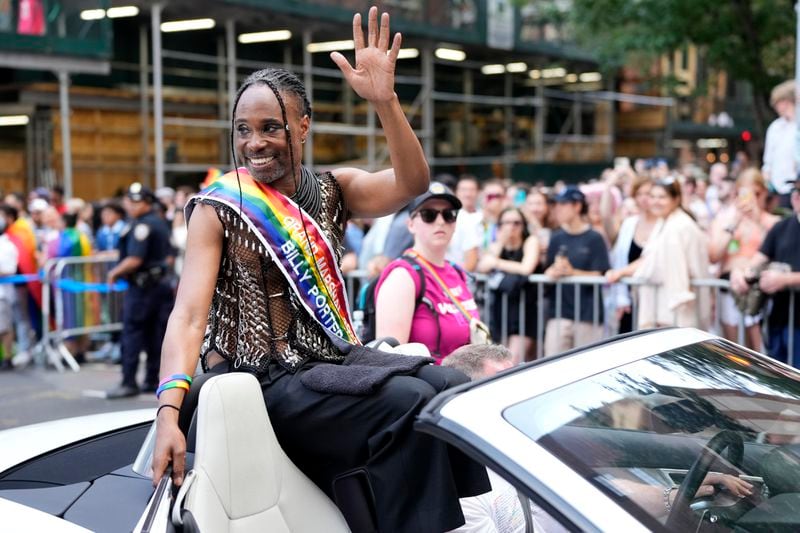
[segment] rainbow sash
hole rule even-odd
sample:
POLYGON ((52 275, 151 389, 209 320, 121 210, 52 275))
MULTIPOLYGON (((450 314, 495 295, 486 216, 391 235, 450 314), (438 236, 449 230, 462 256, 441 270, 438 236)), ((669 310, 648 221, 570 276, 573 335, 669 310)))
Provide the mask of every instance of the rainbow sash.
MULTIPOLYGON (((239 168, 238 172, 241 183, 241 216, 266 248, 309 314, 329 333, 350 344, 360 344, 350 317, 345 285, 331 245, 313 218, 291 200, 270 186, 254 181, 245 168, 239 168)), ((229 172, 218 179, 200 193, 197 199, 205 197, 223 203, 238 212, 240 204, 240 191, 235 172, 229 172)))

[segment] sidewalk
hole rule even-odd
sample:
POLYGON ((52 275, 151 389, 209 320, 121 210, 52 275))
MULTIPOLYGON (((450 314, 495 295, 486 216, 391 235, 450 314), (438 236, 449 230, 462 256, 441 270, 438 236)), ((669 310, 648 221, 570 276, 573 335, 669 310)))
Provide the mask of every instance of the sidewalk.
POLYGON ((81 371, 76 373, 70 370, 60 373, 52 369, 33 367, 0 372, 0 430, 46 421, 90 414, 155 407, 156 399, 153 393, 141 394, 137 397, 115 400, 105 400, 104 392, 119 384, 121 377, 120 366, 106 363, 87 363, 81 365, 81 371))

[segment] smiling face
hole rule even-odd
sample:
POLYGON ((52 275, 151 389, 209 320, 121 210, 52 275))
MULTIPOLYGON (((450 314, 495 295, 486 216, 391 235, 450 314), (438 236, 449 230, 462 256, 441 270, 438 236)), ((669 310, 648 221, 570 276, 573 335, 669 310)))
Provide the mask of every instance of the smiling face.
POLYGON ((440 211, 450 209, 454 209, 450 202, 440 199, 432 199, 423 203, 410 217, 408 221, 408 226, 410 233, 414 236, 415 244, 415 248, 420 247, 428 249, 446 249, 452 237, 455 230, 455 223, 446 223, 441 213, 437 214, 436 219, 432 222, 428 223, 423 220, 419 213, 422 210, 433 210, 440 211))
POLYGON ((473 212, 476 208, 479 190, 478 183, 472 179, 461 179, 457 184, 455 193, 456 195, 462 203, 462 208, 469 212, 473 212))
POLYGON ((666 188, 660 185, 656 185, 652 187, 650 194, 650 206, 651 212, 655 217, 662 218, 669 216, 680 204, 680 197, 676 198, 669 193, 666 188))
MULTIPOLYGON (((279 102, 270 88, 262 84, 254 84, 243 92, 235 111, 233 136, 238 163, 244 165, 255 180, 294 193, 289 147, 287 143, 287 136, 279 102)), ((291 135, 295 164, 299 165, 302 152, 302 142, 308 133, 310 119, 307 115, 300 116, 298 98, 283 91, 281 95, 286 107, 286 113, 291 135)))

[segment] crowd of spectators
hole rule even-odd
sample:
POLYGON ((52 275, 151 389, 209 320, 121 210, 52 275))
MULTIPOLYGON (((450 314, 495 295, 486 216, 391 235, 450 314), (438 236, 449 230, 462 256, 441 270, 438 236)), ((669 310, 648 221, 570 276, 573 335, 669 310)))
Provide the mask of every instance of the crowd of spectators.
MULTIPOLYGON (((706 169, 694 164, 670 167, 664 159, 621 159, 594 178, 575 184, 537 182, 535 175, 525 183, 490 177, 439 175, 434 179, 453 190, 460 204, 457 217, 448 229, 445 259, 470 276, 467 282, 496 341, 505 342, 515 363, 534 359, 539 354, 550 355, 620 332, 673 325, 706 328, 787 362, 792 344, 800 362, 800 298, 795 299, 794 324, 789 324, 790 289, 800 283, 800 191, 794 157, 794 100, 794 83, 788 82, 775 87, 771 102, 778 115, 768 130, 762 166, 750 162, 746 154, 738 152, 732 164, 716 163, 706 169), (529 281, 530 274, 543 274, 547 283, 529 281)), ((0 208, 0 276, 38 271, 49 258, 79 254, 113 254, 126 225, 125 200, 122 196, 92 203, 65 197, 60 187, 34 189, 27 197, 14 193, 6 195, 0 208), (25 240, 26 227, 33 238, 25 240)), ((422 229, 411 204, 396 213, 376 220, 352 220, 347 225, 342 269, 376 281, 388 266, 410 249, 419 248, 422 229)), ((14 353, 22 363, 41 332, 30 284, 0 285, 0 334, 6 367, 14 353)), ((176 250, 175 271, 180 274, 186 231, 182 209, 193 189, 158 189, 156 211, 172 224, 172 240, 176 250)))
MULTIPOLYGON (((701 327, 738 341, 740 323, 745 329, 745 345, 786 360, 788 291, 795 282, 782 274, 800 271, 800 258, 787 257, 788 250, 797 250, 792 232, 800 209, 800 192, 790 192, 791 211, 781 207, 781 194, 771 188, 760 169, 746 165, 731 167, 717 162, 707 172, 694 164, 672 169, 662 162, 641 160, 605 170, 598 179, 575 185, 510 183, 498 179, 480 180, 471 175, 437 176, 436 180, 450 185, 462 203, 446 258, 482 280, 483 319, 491 325, 495 340, 503 340, 512 352, 515 363, 536 358, 537 314, 543 313, 543 354, 549 355, 620 332, 673 325, 701 327), (553 285, 527 282, 529 274, 545 274, 549 280, 568 278, 557 299, 553 285), (605 282, 586 283, 576 292, 568 279, 575 276, 604 276, 605 282), (768 315, 768 339, 762 338, 762 328, 768 315), (748 280, 731 288, 725 280, 748 280), (787 226, 782 235, 769 231, 787 226), (781 343, 771 338, 783 334, 781 343), (717 298, 714 285, 722 287, 717 298), (638 312, 633 316, 634 298, 638 312)), ((348 269, 365 271, 368 277, 378 277, 388 263, 413 246, 413 238, 394 214, 379 220, 359 222, 359 246, 348 238, 348 269)))
MULTIPOLYGON (((95 255, 116 256, 120 237, 128 226, 128 201, 122 194, 90 203, 79 198, 65 198, 63 188, 56 186, 51 188, 40 187, 33 190, 27 195, 12 192, 4 195, 0 208, 0 277, 28 275, 30 279, 39 274, 49 260, 57 257, 95 255)), ((22 281, 18 277, 15 283, 0 283, 0 337, 3 341, 0 368, 25 365, 32 360, 32 351, 42 335, 41 286, 33 281, 22 281)), ((188 187, 171 188, 165 187, 156 191, 156 211, 172 225, 172 240, 177 253, 175 269, 180 272, 182 252, 185 245, 186 231, 183 216, 183 206, 195 189, 188 187)), ((119 349, 115 342, 108 342, 95 353, 101 358, 118 358, 119 349)), ((89 347, 84 336, 77 345, 73 339, 69 341, 68 348, 80 361, 89 347)))

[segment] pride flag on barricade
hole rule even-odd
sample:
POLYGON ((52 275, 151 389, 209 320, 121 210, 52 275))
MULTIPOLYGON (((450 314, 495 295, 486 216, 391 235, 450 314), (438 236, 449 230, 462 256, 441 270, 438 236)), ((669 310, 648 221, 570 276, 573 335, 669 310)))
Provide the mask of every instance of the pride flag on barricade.
POLYGON ((27 308, 31 324, 37 332, 41 333, 42 299, 42 284, 38 278, 33 278, 37 273, 38 269, 36 253, 36 237, 32 226, 29 220, 19 217, 8 229, 6 233, 18 252, 18 269, 19 273, 28 277, 29 281, 26 282, 28 295, 27 308))
MULTIPOLYGON (((101 316, 100 293, 91 291, 73 291, 61 289, 64 315, 64 322, 63 327, 66 329, 95 326, 101 323, 101 316)), ((53 257, 81 257, 91 255, 91 245, 87 236, 72 226, 61 231, 59 238, 52 241, 48 256, 53 257)), ((93 264, 82 264, 80 265, 68 265, 62 273, 63 278, 83 284, 97 283, 99 281, 93 270, 93 264)))

